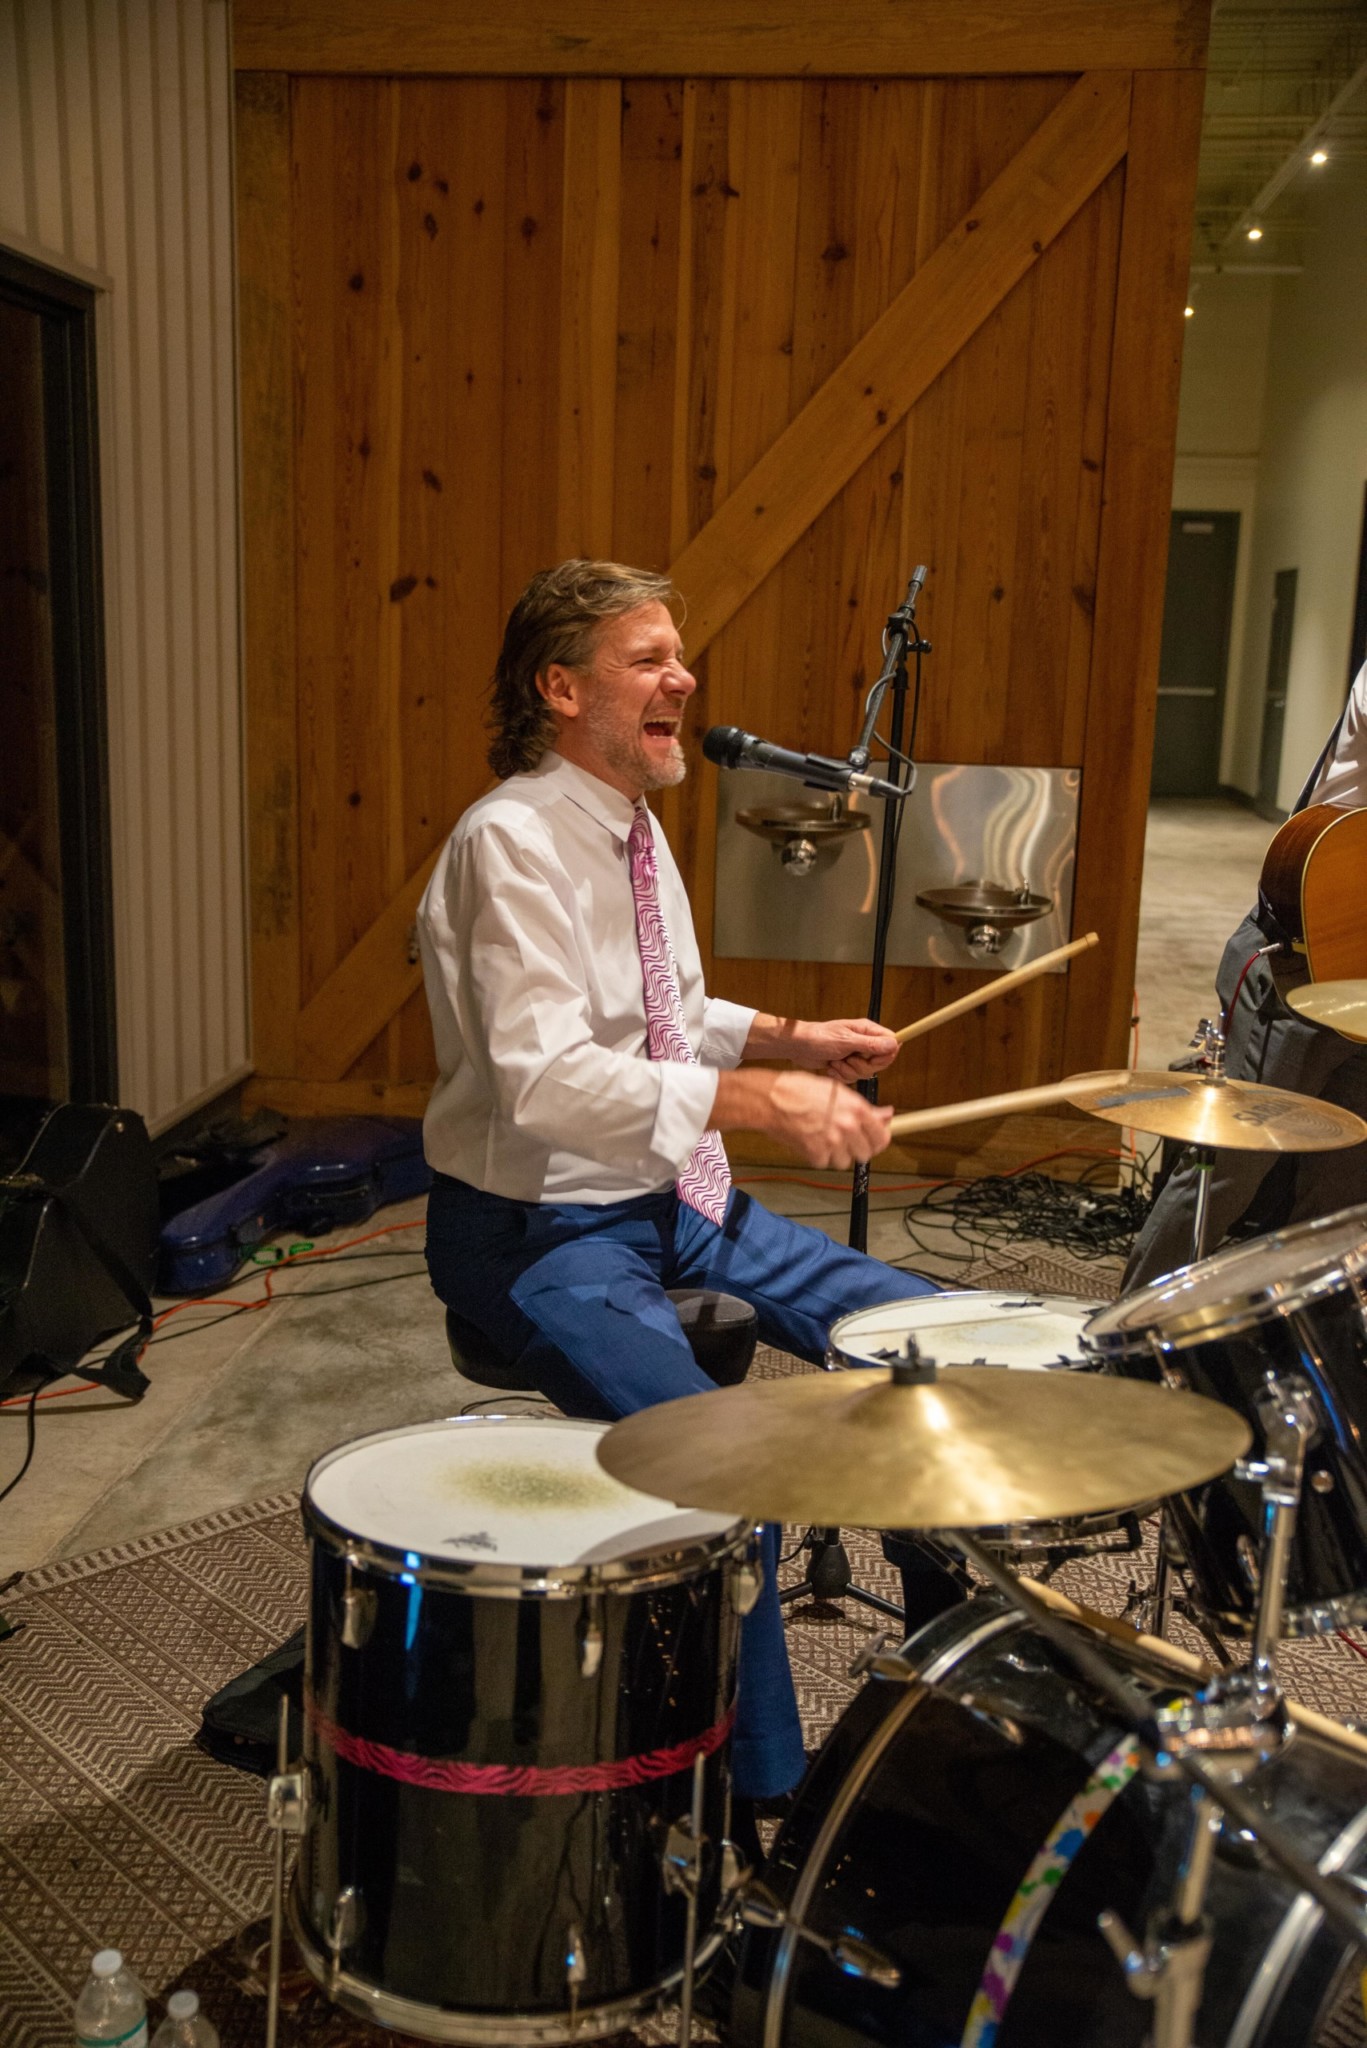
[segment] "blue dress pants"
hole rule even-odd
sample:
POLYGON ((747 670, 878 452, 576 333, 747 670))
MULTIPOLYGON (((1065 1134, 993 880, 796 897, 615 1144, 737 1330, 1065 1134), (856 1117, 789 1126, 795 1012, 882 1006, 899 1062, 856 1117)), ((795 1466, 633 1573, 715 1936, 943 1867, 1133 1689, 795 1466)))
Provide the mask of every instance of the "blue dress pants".
MULTIPOLYGON (((831 1323, 858 1309, 935 1290, 932 1283, 837 1244, 823 1233, 775 1215, 733 1187, 723 1226, 716 1226, 667 1191, 604 1205, 519 1203, 436 1174, 428 1202, 427 1256, 433 1289, 565 1413, 609 1421, 652 1404, 714 1389, 697 1365, 664 1289, 692 1286, 736 1295, 756 1308, 762 1340, 819 1364, 831 1323)), ((740 1685, 733 1753, 736 1792, 751 1799, 776 1796, 797 1784, 806 1762, 777 1598, 778 1530, 765 1530, 765 1588, 742 1628, 740 1685)))

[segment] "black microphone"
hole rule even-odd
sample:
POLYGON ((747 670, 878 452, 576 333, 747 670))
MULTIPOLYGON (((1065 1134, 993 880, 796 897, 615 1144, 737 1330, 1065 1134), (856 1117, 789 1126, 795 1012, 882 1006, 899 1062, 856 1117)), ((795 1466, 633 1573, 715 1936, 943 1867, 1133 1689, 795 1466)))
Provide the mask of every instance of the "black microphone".
POLYGON ((848 762, 812 754, 799 754, 732 727, 715 726, 706 731, 701 745, 705 758, 722 768, 755 768, 793 777, 813 788, 842 792, 857 791, 883 798, 903 798, 910 792, 894 783, 858 771, 848 762))

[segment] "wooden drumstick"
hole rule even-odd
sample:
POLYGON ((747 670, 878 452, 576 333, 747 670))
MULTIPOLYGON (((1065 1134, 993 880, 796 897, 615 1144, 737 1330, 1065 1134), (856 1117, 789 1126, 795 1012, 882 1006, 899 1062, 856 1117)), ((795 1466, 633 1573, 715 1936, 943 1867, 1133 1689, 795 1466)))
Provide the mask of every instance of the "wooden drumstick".
MULTIPOLYGON (((1032 1579, 1026 1582, 1030 1593, 1053 1611, 1092 1630, 1160 1660, 1200 1684, 1214 1676, 1213 1667, 1203 1659, 1167 1641, 1137 1631, 1122 1620, 1101 1613, 1074 1600, 1050 1584, 1032 1579)), ((1290 1719, 1309 1733, 1367 1756, 1367 1737, 1298 1702, 1288 1699, 1286 1705, 1290 1719)))
POLYGON ((975 992, 953 1001, 895 1032, 899 1044, 908 1042, 1025 983, 1062 961, 1096 946, 1099 942, 1098 933, 1091 933, 1054 949, 986 984, 975 992))
POLYGON ((1074 1101, 1079 1097, 1124 1087, 1130 1078, 1127 1070, 1111 1070, 1070 1077, 1056 1083, 1008 1092, 969 1101, 895 1115, 889 1124, 890 1135, 896 1138, 996 1116, 1036 1110, 1074 1101))

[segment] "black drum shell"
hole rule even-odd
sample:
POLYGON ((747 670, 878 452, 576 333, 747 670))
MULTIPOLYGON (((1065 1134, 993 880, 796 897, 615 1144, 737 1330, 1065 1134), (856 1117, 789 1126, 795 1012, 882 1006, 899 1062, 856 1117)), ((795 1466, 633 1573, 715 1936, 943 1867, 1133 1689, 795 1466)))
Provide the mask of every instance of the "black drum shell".
MULTIPOLYGON (((611 1763, 693 1740, 725 1719, 734 1700, 738 1628, 732 1551, 685 1578, 562 1597, 496 1597, 366 1566, 320 1540, 314 1529, 306 1668, 306 1755, 315 1806, 294 1879, 293 1910, 305 1943, 326 1958, 339 1894, 356 1889, 349 1939, 338 1959, 345 1977, 390 1999, 455 2013, 544 2015, 568 2012, 567 1956, 574 1929, 585 1972, 574 2001, 580 2011, 645 1994, 682 1964, 685 1906, 660 1883, 667 1827, 690 1809, 692 1767, 626 1789, 529 1796, 458 1792, 401 1781, 338 1755, 327 1726, 410 1757, 547 1769, 611 1763), (588 1624, 602 1626, 602 1663, 591 1677, 580 1666, 588 1624)), ((724 1740, 705 1763, 704 1827, 713 1844, 726 1832, 730 1749, 724 1740)), ((703 1874, 699 1924, 715 1920, 720 1881, 714 1856, 703 1874)))
MULTIPOLYGON (((1120 1736, 1110 1708, 1068 1670, 1060 1653, 994 1595, 981 1595, 923 1628, 902 1653, 922 1668, 942 1664, 934 1688, 870 1680, 835 1727, 775 1844, 765 1882, 817 1935, 857 1934, 901 1969, 896 1989, 845 1976, 813 1941, 789 1941, 775 1931, 745 1930, 732 2015, 734 2048, 956 2048, 1006 1910, 1052 1826, 1120 1736)), ((1131 1994, 1095 1923, 1108 1906, 1142 1937, 1149 1913, 1166 1908, 1185 1833, 1185 1789, 1138 1775, 1113 1802, 1075 1858, 1038 1928, 995 2041, 995 2048, 1141 2048, 1152 2032, 1153 2006, 1131 1994)), ((1338 1992, 1351 1955, 1313 1919, 1288 1948, 1286 1967, 1263 1996, 1257 1973, 1295 1902, 1295 1891, 1241 1840, 1221 1841, 1208 1901, 1216 1930, 1196 2039, 1226 2043, 1247 1999, 1245 2048, 1305 2048, 1338 1992)), ((1318 1857, 1354 1821, 1367 1837, 1367 1759, 1300 1733, 1254 1783, 1296 1845, 1318 1857)), ((1153 1694, 1173 1688, 1137 1662, 1130 1667, 1153 1694)), ((1362 1870, 1367 1853, 1357 1848, 1344 1867, 1362 1870)))
MULTIPOLYGON (((1359 1281, 1345 1277, 1341 1285, 1295 1307, 1269 1306, 1237 1333, 1205 1337, 1174 1335, 1158 1355, 1137 1333, 1127 1349, 1112 1335, 1105 1351, 1106 1364, 1124 1376, 1185 1388, 1236 1409, 1254 1429, 1253 1459, 1266 1454, 1255 1398, 1271 1372, 1299 1376, 1312 1388, 1318 1428, 1307 1452, 1305 1477, 1290 1554, 1283 1632, 1309 1635, 1367 1617, 1367 1304, 1359 1281)), ((1233 1633, 1251 1633, 1256 1613, 1262 1503, 1259 1485, 1226 1474, 1172 1499, 1169 1505, 1199 1604, 1217 1625, 1233 1633)))

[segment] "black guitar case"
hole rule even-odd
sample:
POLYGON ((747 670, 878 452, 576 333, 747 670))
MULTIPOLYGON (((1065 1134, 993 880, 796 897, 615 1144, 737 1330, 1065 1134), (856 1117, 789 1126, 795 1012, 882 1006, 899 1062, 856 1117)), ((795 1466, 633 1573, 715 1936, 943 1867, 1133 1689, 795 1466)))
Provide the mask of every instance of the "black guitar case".
POLYGON ((153 1323, 149 1293, 156 1267, 160 1223, 157 1174, 147 1128, 136 1112, 107 1106, 63 1104, 49 1113, 16 1171, 0 1181, 0 1392, 22 1377, 27 1386, 72 1372, 136 1401, 150 1384, 136 1361, 153 1323), (132 1324, 137 1328, 108 1358, 90 1367, 81 1363, 92 1346, 132 1324))

